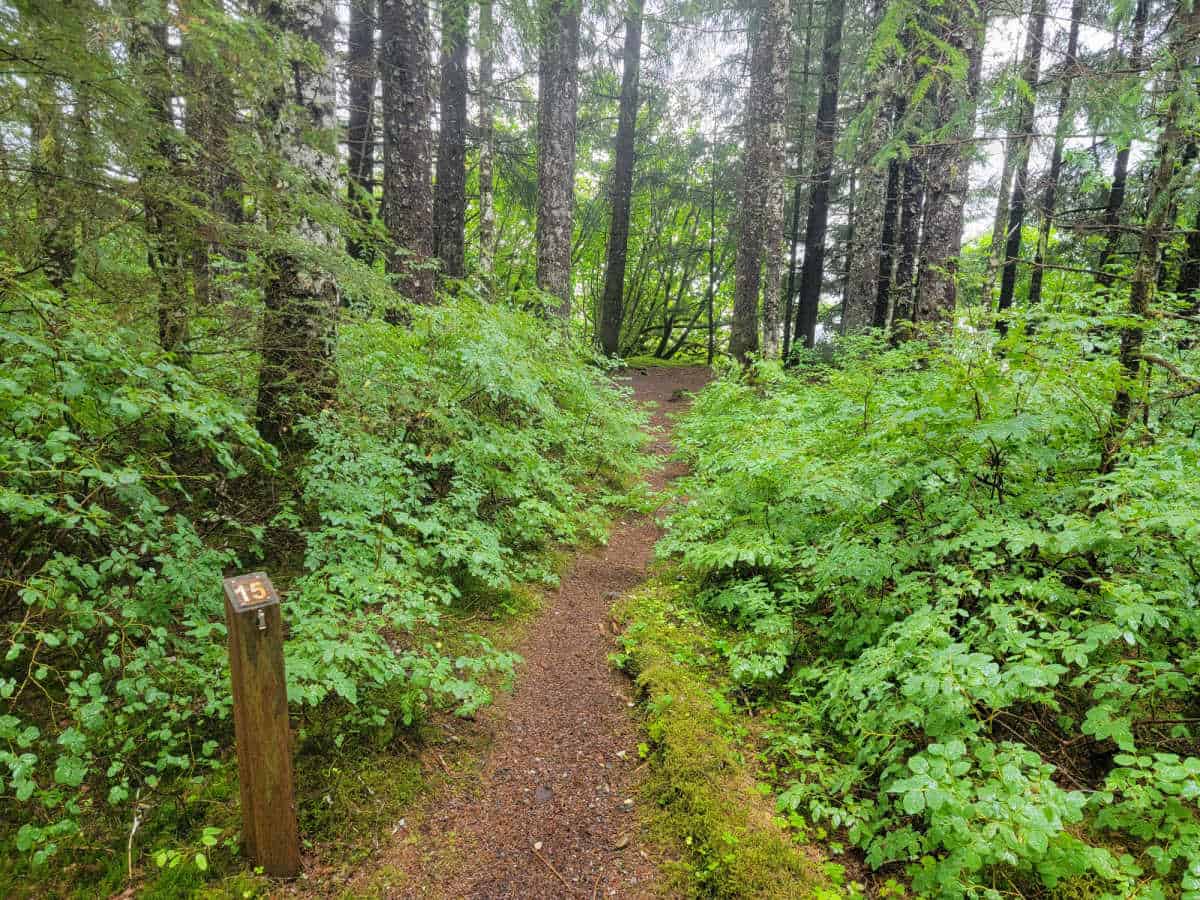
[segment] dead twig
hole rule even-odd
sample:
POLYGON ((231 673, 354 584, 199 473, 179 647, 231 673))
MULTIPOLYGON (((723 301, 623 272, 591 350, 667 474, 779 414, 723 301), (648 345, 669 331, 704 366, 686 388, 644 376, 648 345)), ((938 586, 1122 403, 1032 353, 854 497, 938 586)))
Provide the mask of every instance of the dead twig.
POLYGON ((567 891, 573 895, 577 893, 559 872, 539 850, 535 848, 531 848, 533 853, 538 859, 544 865, 549 869, 562 884, 567 891))

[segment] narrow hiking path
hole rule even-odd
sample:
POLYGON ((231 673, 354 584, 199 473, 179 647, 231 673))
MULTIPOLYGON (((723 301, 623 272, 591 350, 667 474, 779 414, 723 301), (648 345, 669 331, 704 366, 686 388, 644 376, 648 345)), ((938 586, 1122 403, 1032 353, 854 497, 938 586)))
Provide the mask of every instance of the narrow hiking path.
MULTIPOLYGON (((399 880, 382 889, 388 897, 554 898, 571 896, 633 898, 651 896, 658 864, 638 842, 636 805, 639 781, 638 725, 630 713, 631 685, 627 677, 613 670, 606 657, 616 647, 608 613, 617 598, 646 580, 660 526, 652 516, 629 513, 614 524, 607 545, 578 554, 517 649, 523 658, 514 692, 481 717, 490 745, 478 777, 465 785, 455 780, 393 852, 385 852, 383 863, 394 868, 399 880)), ((682 471, 664 459, 671 452, 669 418, 687 407, 686 393, 699 390, 710 377, 705 367, 632 370, 634 400, 650 407, 651 451, 664 461, 646 476, 656 492, 682 471)))

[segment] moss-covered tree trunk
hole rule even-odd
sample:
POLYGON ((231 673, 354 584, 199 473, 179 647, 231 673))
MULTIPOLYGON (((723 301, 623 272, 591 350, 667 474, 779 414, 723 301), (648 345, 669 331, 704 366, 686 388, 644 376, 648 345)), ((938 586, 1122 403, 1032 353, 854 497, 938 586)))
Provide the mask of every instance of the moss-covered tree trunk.
POLYGON ((496 234, 494 196, 494 150, 493 79, 495 38, 492 0, 481 0, 478 28, 479 73, 478 77, 479 183, 478 267, 487 290, 491 290, 491 279, 493 274, 496 234))
MULTIPOLYGON (((1183 118, 1190 112, 1194 101, 1193 86, 1185 83, 1193 76, 1193 66, 1200 43, 1200 4, 1189 4, 1189 0, 1180 0, 1175 12, 1169 54, 1175 66, 1168 83, 1172 91, 1158 139, 1147 199, 1147 211, 1130 286, 1129 312, 1136 320, 1144 320, 1150 315, 1158 274, 1160 247, 1175 197, 1181 186, 1179 159, 1186 139, 1183 118)), ((1134 390, 1143 362, 1144 331, 1139 321, 1121 328, 1119 354, 1122 377, 1115 392, 1109 424, 1103 436, 1099 471, 1105 475, 1115 467, 1126 433, 1134 418, 1134 390)), ((1190 131, 1195 122, 1188 122, 1190 131)))
MULTIPOLYGON (((319 410, 331 397, 336 384, 334 354, 339 303, 335 278, 306 258, 280 251, 270 259, 271 273, 264 294, 265 307, 261 329, 261 360, 257 404, 258 429, 268 441, 288 450, 304 444, 295 433, 298 420, 319 410)), ((335 0, 276 0, 265 5, 263 14, 268 23, 317 47, 319 58, 298 54, 291 62, 291 77, 281 86, 273 123, 279 154, 289 177, 299 180, 308 194, 335 202, 338 161, 336 150, 336 79, 334 59, 337 17, 335 0)), ((341 238, 333 228, 313 218, 306 208, 289 209, 285 199, 283 217, 298 239, 322 247, 334 247, 341 238)), ((286 184, 279 184, 280 191, 287 195, 286 184)))

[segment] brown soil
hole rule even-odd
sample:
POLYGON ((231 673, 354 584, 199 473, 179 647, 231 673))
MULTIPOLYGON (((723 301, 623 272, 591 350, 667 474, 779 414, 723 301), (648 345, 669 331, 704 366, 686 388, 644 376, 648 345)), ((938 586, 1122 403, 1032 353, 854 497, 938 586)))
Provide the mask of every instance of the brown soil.
MULTIPOLYGON (((652 895, 657 866, 638 838, 636 808, 641 772, 637 751, 638 727, 630 713, 631 683, 608 664, 607 655, 616 648, 608 614, 617 597, 645 581, 660 528, 652 517, 632 513, 615 523, 607 545, 577 556, 517 650, 524 659, 513 694, 496 705, 480 721, 492 743, 476 783, 447 790, 386 860, 402 885, 383 889, 388 897, 550 898, 576 896, 638 898, 652 895)), ((652 451, 661 457, 670 454, 669 417, 687 407, 687 393, 699 390, 709 377, 705 367, 633 370, 629 378, 637 402, 651 406, 652 451)), ((648 475, 648 483, 657 491, 680 472, 676 464, 663 464, 648 475)))

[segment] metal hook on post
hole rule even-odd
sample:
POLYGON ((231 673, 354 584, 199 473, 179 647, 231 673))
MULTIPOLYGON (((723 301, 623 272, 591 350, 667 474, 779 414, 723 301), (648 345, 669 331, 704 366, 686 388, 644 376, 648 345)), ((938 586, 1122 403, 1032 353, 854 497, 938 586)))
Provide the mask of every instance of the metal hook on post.
POLYGON ((267 626, 266 617, 264 609, 259 609, 256 611, 257 621, 257 626, 259 631, 267 631, 267 626))

